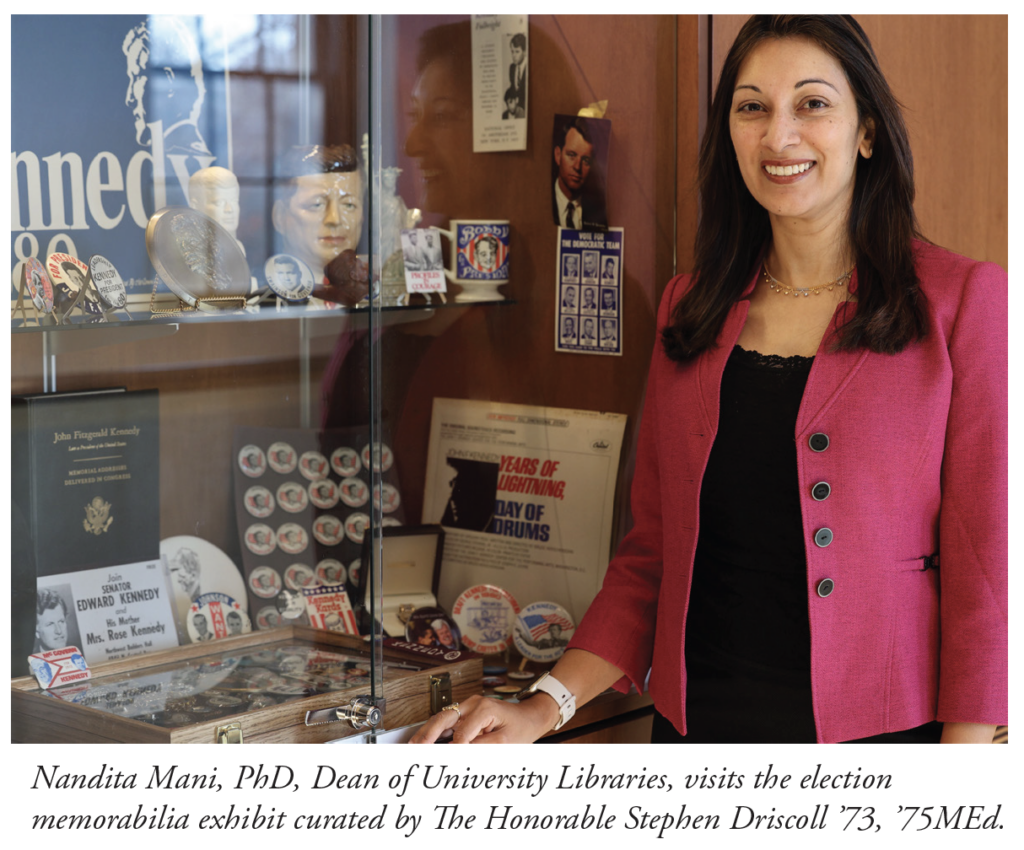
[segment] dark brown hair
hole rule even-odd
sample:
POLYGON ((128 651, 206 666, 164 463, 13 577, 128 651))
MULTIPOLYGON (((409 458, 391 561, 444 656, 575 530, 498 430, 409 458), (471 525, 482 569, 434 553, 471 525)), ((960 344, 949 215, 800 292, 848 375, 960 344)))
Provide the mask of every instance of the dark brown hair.
POLYGON ((914 212, 913 158, 900 106, 883 75, 867 35, 852 16, 763 16, 752 16, 742 28, 726 58, 702 142, 698 176, 701 216, 696 235, 694 285, 673 310, 671 324, 663 330, 662 341, 668 357, 683 362, 714 346, 727 314, 749 283, 759 256, 772 236, 768 213, 750 194, 739 171, 729 129, 733 91, 741 65, 757 45, 768 38, 803 37, 811 40, 840 63, 853 91, 861 121, 871 120, 875 126, 871 159, 857 158, 854 192, 846 229, 857 268, 857 313, 840 327, 833 343, 835 350, 851 350, 861 347, 880 353, 897 353, 926 332, 911 243, 920 236, 914 212))

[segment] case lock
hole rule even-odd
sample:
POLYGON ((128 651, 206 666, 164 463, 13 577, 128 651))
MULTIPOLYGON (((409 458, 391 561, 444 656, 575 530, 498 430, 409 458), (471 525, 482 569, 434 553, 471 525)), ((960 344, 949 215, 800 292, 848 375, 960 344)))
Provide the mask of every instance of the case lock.
POLYGON ((432 675, 430 676, 430 713, 435 714, 440 711, 446 706, 452 703, 452 693, 451 678, 448 672, 432 675))
POLYGON ((240 721, 216 727, 215 739, 217 744, 243 744, 243 735, 240 721))
POLYGON ((304 725, 310 726, 339 721, 348 721, 357 730, 369 728, 375 728, 381 723, 386 707, 386 699, 373 700, 370 696, 360 696, 352 699, 348 705, 333 708, 307 712, 304 725))

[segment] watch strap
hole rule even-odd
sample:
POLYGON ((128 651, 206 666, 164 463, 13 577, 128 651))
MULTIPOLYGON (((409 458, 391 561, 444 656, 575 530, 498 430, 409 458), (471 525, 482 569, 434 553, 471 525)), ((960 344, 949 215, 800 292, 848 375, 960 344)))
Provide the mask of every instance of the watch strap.
POLYGON ((575 696, 558 680, 548 673, 544 673, 540 678, 517 696, 520 700, 531 697, 540 692, 544 692, 554 699, 559 709, 559 719, 553 729, 558 730, 573 718, 576 708, 575 696))

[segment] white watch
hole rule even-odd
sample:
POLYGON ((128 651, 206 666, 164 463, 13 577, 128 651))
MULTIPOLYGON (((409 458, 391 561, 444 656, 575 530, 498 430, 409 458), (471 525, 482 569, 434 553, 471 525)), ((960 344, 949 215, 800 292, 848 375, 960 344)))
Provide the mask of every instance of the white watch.
POLYGON ((559 709, 559 719, 552 730, 558 730, 571 720, 576 710, 576 702, 575 697, 562 683, 547 672, 545 672, 527 688, 519 692, 515 697, 520 701, 531 698, 539 692, 545 692, 554 699, 559 709))

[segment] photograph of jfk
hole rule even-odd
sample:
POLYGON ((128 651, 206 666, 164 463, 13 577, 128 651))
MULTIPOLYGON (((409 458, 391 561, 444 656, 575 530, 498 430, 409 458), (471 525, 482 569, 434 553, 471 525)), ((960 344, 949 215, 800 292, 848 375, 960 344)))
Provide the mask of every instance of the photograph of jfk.
POLYGON ((554 120, 552 178, 552 209, 555 223, 564 227, 577 230, 607 230, 605 198, 605 185, 611 124, 609 120, 557 114, 554 120))

